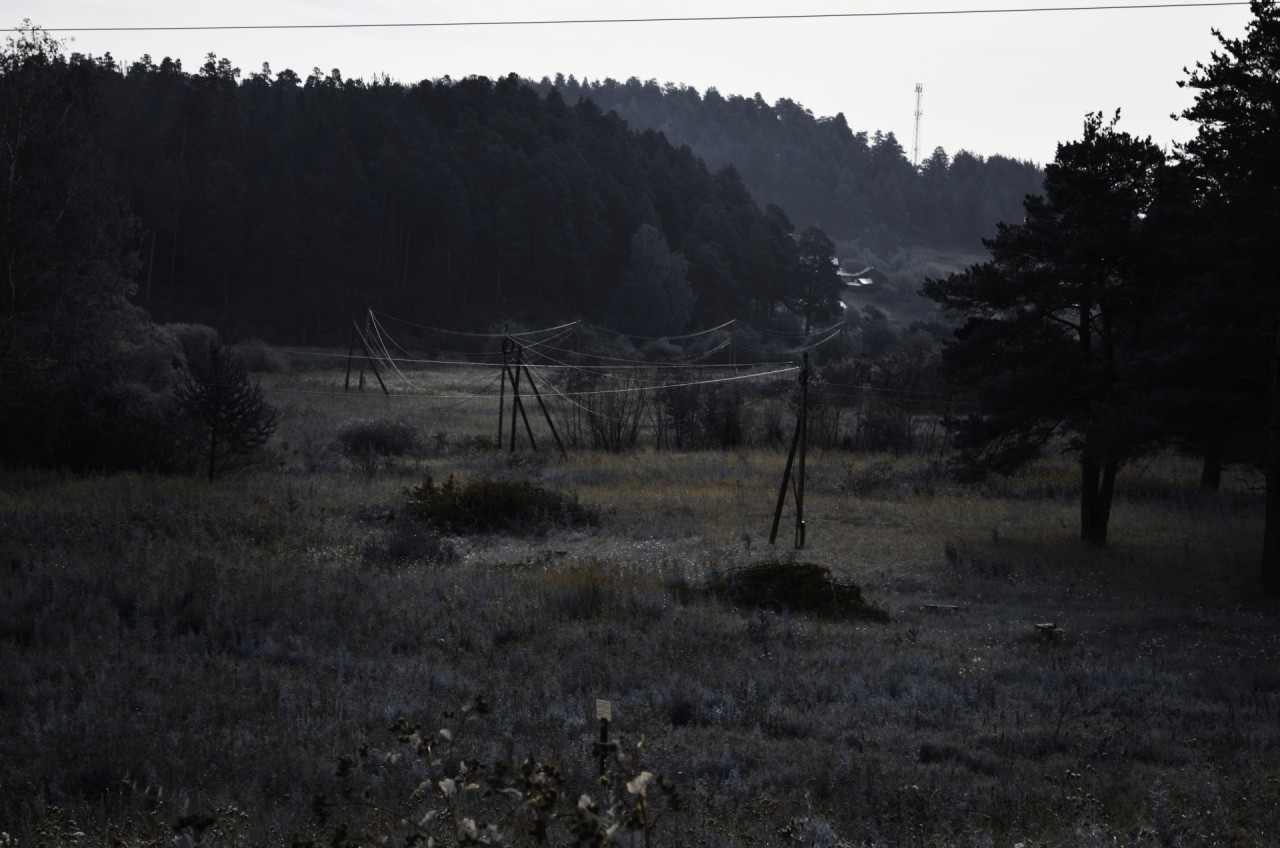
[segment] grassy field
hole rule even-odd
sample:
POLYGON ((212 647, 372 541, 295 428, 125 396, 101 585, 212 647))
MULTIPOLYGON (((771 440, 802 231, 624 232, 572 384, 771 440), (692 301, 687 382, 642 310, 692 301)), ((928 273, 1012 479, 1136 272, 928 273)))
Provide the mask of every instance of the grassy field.
POLYGON ((1237 472, 1217 494, 1198 491, 1195 465, 1166 456, 1122 473, 1108 550, 1078 544, 1074 475, 1069 456, 1031 468, 1022 476, 967 489, 949 481, 933 459, 814 451, 807 460, 805 549, 793 549, 794 503, 789 499, 776 546, 767 542, 785 456, 778 450, 684 453, 494 450, 496 404, 466 399, 476 375, 455 375, 456 398, 341 394, 342 373, 299 371, 265 379, 282 420, 268 463, 211 485, 194 478, 6 473, 0 499, 0 845, 211 844, 402 844, 414 830, 446 844, 500 834, 525 845, 540 814, 552 844, 576 844, 571 827, 609 827, 620 844, 744 846, 818 845, 1029 846, 1278 845, 1280 829, 1280 610, 1256 597, 1263 507, 1255 478, 1237 472), (595 521, 562 526, 549 519, 527 532, 434 538, 413 514, 413 487, 449 479, 527 482, 572 500, 595 521), (889 621, 821 617, 774 606, 736 608, 698 591, 719 576, 764 560, 821 565, 889 614, 889 621), (349 457, 340 438, 357 422, 392 422, 415 433, 418 447, 398 457, 349 457), (597 698, 611 702, 610 736, 636 758, 612 765, 613 782, 599 780, 597 698), (488 709, 460 713, 481 694, 488 709))

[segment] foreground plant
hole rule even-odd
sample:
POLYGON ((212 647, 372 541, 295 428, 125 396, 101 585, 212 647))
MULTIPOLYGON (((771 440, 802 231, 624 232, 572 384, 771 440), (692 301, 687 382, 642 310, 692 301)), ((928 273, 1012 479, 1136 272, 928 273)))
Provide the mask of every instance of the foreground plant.
POLYGON ((681 801, 671 781, 639 767, 640 741, 628 750, 618 742, 595 743, 593 753, 603 764, 596 795, 570 792, 560 768, 528 756, 517 765, 500 759, 488 765, 460 754, 458 744, 468 723, 490 712, 489 703, 479 695, 461 713, 447 712, 442 716, 450 725, 429 732, 401 717, 390 727, 395 741, 385 750, 362 746, 356 757, 340 757, 337 772, 343 786, 333 797, 317 796, 312 807, 322 827, 331 829, 329 844, 343 848, 373 843, 436 846, 498 845, 652 846, 657 825, 667 812, 680 809, 681 801))

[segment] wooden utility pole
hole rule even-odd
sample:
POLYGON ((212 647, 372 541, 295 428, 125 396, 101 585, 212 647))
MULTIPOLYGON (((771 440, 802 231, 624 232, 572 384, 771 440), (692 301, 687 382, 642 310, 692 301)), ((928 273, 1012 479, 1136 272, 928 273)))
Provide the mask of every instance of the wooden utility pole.
POLYGON ((505 389, 508 373, 510 338, 504 338, 502 345, 503 360, 499 383, 500 395, 498 429, 497 438, 495 444, 498 450, 501 451, 504 431, 505 389))
POLYGON ((809 358, 807 352, 802 355, 799 383, 800 389, 796 428, 786 463, 778 497, 769 540, 770 544, 775 543, 788 485, 793 483, 792 473, 793 465, 798 454, 799 462, 794 484, 794 491, 796 503, 795 548, 803 550, 805 539, 804 504, 805 468, 807 441, 807 387, 809 372, 809 358))
POLYGON ((1280 598, 1280 324, 1278 322, 1272 350, 1270 400, 1270 417, 1266 440, 1265 467, 1265 509, 1264 542, 1260 567, 1260 576, 1263 596, 1270 599, 1280 598))
MULTIPOLYGON (((349 391, 350 383, 351 364, 354 352, 354 338, 359 338, 362 351, 364 355, 364 360, 368 362, 384 394, 389 396, 389 391, 381 377, 375 361, 371 355, 363 334, 353 320, 352 325, 351 340, 344 391, 349 391)), ((363 390, 363 373, 364 361, 361 362, 360 387, 363 390)))
POLYGON ((509 368, 507 373, 512 385, 512 404, 513 410, 512 414, 510 438, 510 452, 514 453, 516 441, 517 425, 516 415, 517 411, 523 420, 532 447, 536 452, 537 446, 520 395, 520 355, 519 348, 513 345, 515 366, 509 368))
POLYGON ((355 323, 353 320, 349 333, 349 351, 347 363, 344 391, 349 391, 352 366, 352 362, 354 357, 355 331, 355 323))
MULTIPOLYGON (((568 456, 528 366, 523 363, 521 347, 508 337, 503 340, 503 381, 509 380, 512 388, 512 416, 509 451, 515 452, 517 425, 516 412, 524 422, 525 429, 532 447, 537 451, 537 445, 520 396, 520 379, 522 371, 532 390, 562 456, 568 456)), ((499 445, 501 445, 503 420, 500 407, 499 432, 499 445)))

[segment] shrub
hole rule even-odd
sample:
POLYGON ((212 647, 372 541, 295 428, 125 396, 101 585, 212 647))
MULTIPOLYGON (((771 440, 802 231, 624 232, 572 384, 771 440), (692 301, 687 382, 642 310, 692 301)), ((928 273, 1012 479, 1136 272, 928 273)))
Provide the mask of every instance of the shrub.
POLYGON ((66 467, 79 473, 136 470, 170 472, 186 466, 189 431, 175 403, 174 388, 182 358, 176 338, 151 324, 143 313, 130 309, 113 316, 114 326, 104 329, 83 360, 48 358, 36 362, 16 355, 7 366, 0 366, 0 382, 6 387, 0 400, 0 430, 8 437, 0 443, 0 464, 18 467, 66 467))
POLYGON ((210 348, 219 342, 219 335, 215 329, 206 325, 177 323, 163 325, 162 329, 178 341, 185 357, 188 368, 195 371, 208 367, 208 359, 210 348))
POLYGON ((743 401, 741 394, 734 388, 715 387, 708 395, 702 413, 702 421, 706 443, 713 447, 728 449, 740 446, 743 441, 743 423, 742 419, 743 401))
POLYGON ((285 357, 270 348, 263 340, 256 338, 252 338, 239 341, 234 348, 249 372, 262 373, 276 373, 285 370, 285 357))
POLYGON ((888 622, 889 616, 886 611, 865 601, 858 585, 836 582, 827 568, 816 564, 766 561, 726 572, 711 580, 704 589, 707 593, 741 607, 773 609, 801 613, 812 613, 823 617, 840 619, 859 618, 888 622))
POLYGON ((846 462, 844 479, 840 482, 840 489, 860 497, 882 496, 891 493, 894 483, 895 468, 892 462, 885 460, 856 465, 846 462))
MULTIPOLYGON (((720 386, 676 385, 661 391, 655 410, 659 426, 657 442, 659 447, 672 447, 678 450, 730 449, 742 446, 746 442, 747 422, 744 413, 744 398, 737 388, 720 386)), ((682 378, 668 372, 663 378, 673 382, 682 378)))
POLYGON ((353 421, 343 426, 338 435, 338 440, 344 453, 351 457, 365 459, 377 457, 383 458, 412 455, 420 449, 421 444, 416 427, 410 422, 401 418, 388 419, 374 419, 353 421))
POLYGON ((162 472, 175 472, 189 468, 197 435, 184 415, 171 390, 157 392, 140 382, 119 381, 102 387, 83 404, 65 425, 70 446, 65 458, 79 470, 114 471, 127 469, 162 472))
POLYGON ((598 522, 597 513, 578 504, 576 498, 550 491, 526 481, 479 479, 460 484, 451 474, 443 484, 436 485, 430 477, 411 492, 410 508, 437 533, 469 534, 505 531, 541 533, 553 526, 595 526, 598 522))
MULTIPOLYGON (((956 574, 967 580, 975 576, 995 580, 1011 580, 1015 574, 1015 564, 1009 557, 980 551, 973 550, 962 542, 955 542, 948 540, 944 546, 944 559, 948 567, 956 574)), ((998 528, 992 528, 993 540, 998 541, 998 528)))
POLYGON ((896 455, 911 450, 911 434, 908 422, 901 417, 881 412, 869 412, 860 420, 855 439, 855 448, 865 452, 891 452, 896 455))
POLYGON ((399 565, 416 562, 447 563, 457 560, 457 553, 454 547, 432 535, 405 505, 402 501, 388 519, 390 527, 384 544, 369 543, 364 547, 363 558, 366 563, 378 562, 399 565))

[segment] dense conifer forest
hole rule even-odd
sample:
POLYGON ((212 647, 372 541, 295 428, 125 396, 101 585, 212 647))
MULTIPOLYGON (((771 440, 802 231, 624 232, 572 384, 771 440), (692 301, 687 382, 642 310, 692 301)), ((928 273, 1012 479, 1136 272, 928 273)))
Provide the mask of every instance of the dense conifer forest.
POLYGON ((673 144, 688 146, 712 168, 734 166, 757 201, 779 205, 798 223, 820 225, 848 255, 890 257, 903 249, 950 249, 980 253, 982 239, 993 236, 995 222, 1020 220, 1024 196, 1039 193, 1043 174, 1037 165, 998 155, 984 157, 961 149, 952 155, 938 145, 915 167, 893 131, 853 129, 844 114, 819 118, 801 104, 784 97, 770 106, 761 96, 723 95, 713 87, 700 94, 695 88, 632 77, 623 84, 615 80, 589 81, 558 75, 539 84, 541 92, 557 91, 570 103, 586 97, 607 111, 615 111, 634 128, 660 130, 673 144))
POLYGON ((1029 164, 936 151, 920 170, 911 166, 894 136, 851 131, 843 117, 820 120, 790 100, 776 104, 652 84, 534 85, 517 77, 426 80, 408 85, 385 79, 344 79, 340 72, 243 71, 213 53, 194 73, 169 59, 118 65, 113 58, 72 55, 56 65, 88 111, 84 122, 110 190, 122 197, 134 224, 136 302, 160 321, 204 322, 230 336, 308 343, 341 341, 351 318, 371 306, 426 324, 473 328, 583 318, 619 327, 635 313, 622 282, 650 257, 632 255, 633 238, 646 226, 659 232, 664 253, 685 263, 683 307, 658 326, 632 326, 633 331, 666 334, 740 318, 766 324, 782 313, 823 320, 838 316, 840 291, 830 274, 816 290, 810 283, 813 257, 803 257, 802 231, 818 228, 833 239, 819 243, 855 263, 917 245, 980 250, 979 239, 1035 189, 1040 171, 1029 164))

